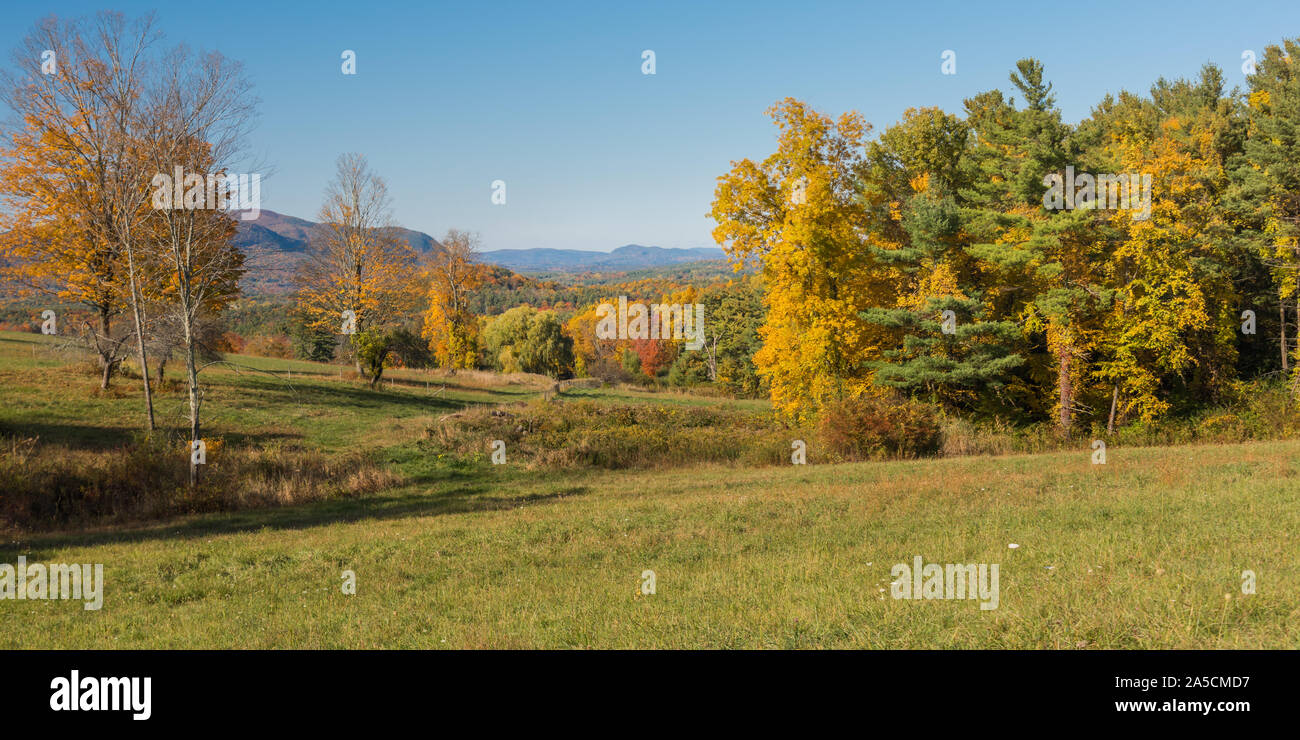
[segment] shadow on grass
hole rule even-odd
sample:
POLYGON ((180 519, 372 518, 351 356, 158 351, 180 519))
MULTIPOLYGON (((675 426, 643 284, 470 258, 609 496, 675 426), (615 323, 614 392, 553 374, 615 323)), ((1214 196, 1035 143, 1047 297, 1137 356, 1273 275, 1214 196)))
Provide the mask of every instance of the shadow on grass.
MULTIPOLYGON (((117 450, 132 442, 143 430, 135 426, 126 426, 66 423, 41 423, 0 421, 0 438, 12 436, 22 438, 37 437, 42 445, 58 445, 71 449, 103 452, 117 450)), ((262 431, 258 432, 228 432, 222 435, 228 441, 239 444, 262 443, 278 440, 301 439, 303 435, 281 431, 262 431)), ((174 434, 179 438, 187 438, 188 430, 180 427, 170 428, 160 426, 155 434, 174 434)))
MULTIPOLYGON (((185 541, 220 535, 279 530, 297 530, 334 524, 497 511, 557 502, 590 492, 587 486, 571 486, 544 493, 511 496, 491 495, 492 482, 461 473, 453 473, 439 478, 445 486, 441 491, 426 490, 340 499, 293 506, 193 515, 169 521, 139 525, 123 525, 130 528, 69 533, 30 533, 0 544, 0 563, 15 563, 17 555, 24 555, 29 563, 49 560, 52 551, 63 548, 166 541, 185 541)), ((418 476, 417 481, 432 481, 432 476, 418 476)))
POLYGON ((224 392, 238 393, 242 391, 257 394, 259 401, 276 404, 308 405, 344 409, 381 409, 385 407, 406 407, 428 412, 433 411, 448 412, 461 410, 468 405, 485 405, 520 400, 517 395, 484 391, 477 392, 490 398, 483 400, 471 400, 413 393, 406 389, 392 390, 382 386, 373 388, 365 384, 342 382, 317 382, 306 384, 262 376, 258 377, 245 377, 241 383, 227 387, 224 392))

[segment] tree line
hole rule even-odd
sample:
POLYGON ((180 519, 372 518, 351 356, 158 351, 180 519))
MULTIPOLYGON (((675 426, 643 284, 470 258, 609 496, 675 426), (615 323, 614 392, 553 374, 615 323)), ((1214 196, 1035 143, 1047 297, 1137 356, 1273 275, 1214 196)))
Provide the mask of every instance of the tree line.
POLYGON ((777 150, 761 161, 740 160, 718 180, 712 211, 715 239, 736 263, 758 266, 765 289, 761 346, 753 359, 779 411, 808 418, 839 399, 894 392, 967 413, 1030 421, 1051 420, 1065 437, 1080 426, 1153 421, 1232 398, 1273 377, 1294 380, 1300 256, 1300 82, 1295 41, 1268 47, 1245 90, 1228 90, 1221 70, 1207 64, 1195 79, 1157 80, 1146 95, 1125 92, 1104 98, 1077 125, 1064 122, 1040 61, 1021 59, 1010 75, 1013 95, 994 89, 966 99, 960 116, 934 107, 913 109, 873 139, 870 125, 856 112, 831 118, 790 97, 768 110, 779 131, 777 150))

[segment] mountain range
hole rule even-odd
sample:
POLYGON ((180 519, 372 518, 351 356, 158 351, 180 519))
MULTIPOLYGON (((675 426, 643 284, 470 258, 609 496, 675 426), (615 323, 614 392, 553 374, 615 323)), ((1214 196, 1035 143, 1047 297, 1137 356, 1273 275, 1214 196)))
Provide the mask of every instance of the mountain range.
MULTIPOLYGON (((480 261, 520 272, 563 272, 567 273, 625 271, 694 262, 725 259, 725 254, 719 248, 666 248, 628 244, 607 252, 547 248, 491 250, 479 253, 480 261)), ((291 289, 293 275, 298 265, 306 258, 311 235, 318 224, 312 221, 262 209, 254 220, 239 220, 234 243, 244 251, 248 270, 244 282, 245 291, 264 293, 280 293, 291 289)), ((391 227, 394 233, 409 244, 419 255, 441 248, 439 242, 428 234, 399 227, 391 227)))
POLYGON ((725 253, 719 248, 666 248, 628 244, 607 252, 543 248, 494 250, 481 253, 482 261, 522 272, 561 272, 622 271, 693 262, 725 259, 725 253))

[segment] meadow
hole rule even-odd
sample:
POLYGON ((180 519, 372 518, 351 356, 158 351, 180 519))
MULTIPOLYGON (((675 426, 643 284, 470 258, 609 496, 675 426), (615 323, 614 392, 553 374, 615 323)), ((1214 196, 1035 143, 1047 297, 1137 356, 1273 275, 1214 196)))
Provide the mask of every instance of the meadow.
MULTIPOLYGON (((485 374, 399 370, 373 389, 334 366, 242 356, 204 371, 206 427, 215 438, 214 465, 226 449, 279 445, 331 459, 363 454, 384 476, 376 490, 313 501, 40 531, 10 530, 0 543, 0 562, 103 563, 106 580, 103 609, 86 612, 79 601, 0 601, 0 648, 1293 648, 1300 645, 1299 440, 1159 447, 1111 446, 1106 465, 1093 465, 1086 440, 1056 452, 830 464, 760 465, 675 459, 648 468, 568 470, 513 462, 492 466, 486 442, 480 454, 436 453, 428 430, 450 413, 539 402, 551 387, 521 378, 512 384, 485 374), (1000 605, 986 612, 971 600, 908 601, 890 598, 891 567, 920 555, 928 562, 1000 564, 1000 605), (356 595, 342 593, 342 573, 355 572, 356 595), (1242 594, 1243 570, 1256 574, 1255 594, 1242 594), (640 590, 645 570, 655 571, 655 594, 640 590)), ((119 377, 110 391, 48 336, 0 332, 0 433, 8 446, 37 436, 35 454, 108 455, 139 433, 139 383, 119 377)), ((557 401, 763 411, 766 404, 612 388, 562 390, 557 401)), ((162 433, 184 427, 184 390, 170 387, 157 400, 162 433)))

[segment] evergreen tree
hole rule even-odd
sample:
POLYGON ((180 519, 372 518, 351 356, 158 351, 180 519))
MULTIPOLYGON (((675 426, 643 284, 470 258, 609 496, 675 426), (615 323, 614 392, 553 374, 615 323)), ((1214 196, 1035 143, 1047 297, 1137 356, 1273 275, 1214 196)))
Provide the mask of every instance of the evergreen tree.
POLYGON ((886 131, 871 148, 872 177, 865 182, 866 190, 884 190, 883 197, 869 192, 865 200, 889 204, 881 221, 898 223, 884 246, 869 246, 876 258, 900 271, 905 282, 895 306, 870 308, 860 314, 865 321, 893 330, 902 347, 883 351, 884 359, 868 362, 877 385, 899 388, 912 394, 925 394, 933 401, 974 403, 977 391, 1002 388, 1006 374, 1024 361, 1012 348, 1021 331, 1014 322, 989 319, 989 308, 983 299, 977 263, 963 249, 967 241, 961 226, 959 205, 951 193, 963 184, 962 160, 968 148, 969 130, 959 119, 936 109, 908 110, 902 122, 886 131))
POLYGON ((1250 79, 1249 108, 1250 132, 1244 146, 1246 156, 1233 171, 1234 187, 1228 206, 1237 208, 1250 228, 1247 239, 1254 252, 1263 257, 1273 277, 1278 319, 1278 355, 1283 370, 1294 369, 1293 353, 1300 314, 1300 72, 1294 63, 1300 51, 1300 40, 1288 39, 1281 46, 1269 45, 1250 79))
POLYGON ((1051 367, 1037 366, 1039 386, 1053 387, 1051 402, 1060 432, 1069 437, 1077 408, 1076 386, 1085 375, 1086 362, 1098 329, 1098 314, 1108 295, 1094 272, 1106 243, 1096 238, 1096 216, 1088 203, 1059 211, 1045 206, 1050 174, 1065 179, 1066 168, 1079 160, 1077 148, 1043 77, 1042 63, 1032 59, 1021 59, 1009 78, 1023 96, 1026 106, 1016 110, 1014 98, 1005 102, 1000 92, 986 93, 967 101, 968 118, 977 136, 972 158, 975 175, 963 195, 971 205, 964 215, 975 241, 968 251, 995 269, 995 286, 988 297, 1000 310, 997 315, 1018 317, 1028 339, 1047 348, 1051 367))

